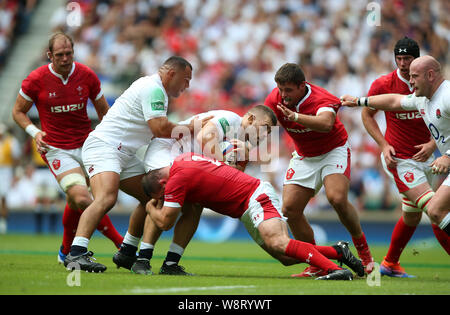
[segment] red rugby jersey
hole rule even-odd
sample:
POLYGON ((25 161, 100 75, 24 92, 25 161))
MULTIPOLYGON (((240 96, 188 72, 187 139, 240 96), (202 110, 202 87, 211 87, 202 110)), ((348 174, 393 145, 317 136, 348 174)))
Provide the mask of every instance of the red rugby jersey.
POLYGON ((175 207, 181 207, 185 202, 194 203, 198 203, 205 207, 227 216, 235 218, 240 218, 247 209, 250 198, 259 185, 260 180, 250 176, 236 169, 214 159, 193 153, 185 153, 176 158, 170 170, 169 179, 165 188, 165 205, 175 207))
POLYGON ((102 96, 101 85, 100 81, 95 73, 85 65, 75 62, 71 72, 67 80, 65 80, 51 68, 51 64, 42 66, 31 72, 27 78, 22 82, 20 93, 23 97, 29 101, 33 101, 38 111, 41 124, 41 129, 47 133, 47 135, 44 140, 50 145, 62 149, 73 149, 81 147, 88 135, 92 131, 91 122, 87 114, 87 110, 88 98, 93 101, 98 99, 102 96))
MULTIPOLYGON (((264 104, 272 109, 275 113, 281 126, 283 126, 293 140, 297 152, 300 156, 311 157, 318 156, 327 153, 337 147, 344 145, 348 139, 348 135, 343 125, 337 116, 332 130, 328 133, 318 132, 305 127, 297 123, 288 120, 284 115, 277 107, 278 104, 282 104, 282 99, 280 94, 278 88, 274 88, 265 100, 264 104)), ((341 105, 339 99, 324 89, 315 85, 307 83, 308 90, 306 95, 299 103, 293 111, 302 114, 315 116, 320 108, 331 108, 336 114, 341 105)))
MULTIPOLYGON (((385 138, 388 143, 393 146, 396 152, 396 158, 409 159, 419 150, 413 147, 430 141, 430 133, 421 116, 418 111, 412 111, 408 112, 402 111, 395 112, 391 111, 385 111, 386 127, 385 138)), ((398 69, 386 75, 382 76, 374 81, 369 89, 368 96, 392 93, 396 93, 408 95, 414 92, 407 81, 400 76, 398 69)))

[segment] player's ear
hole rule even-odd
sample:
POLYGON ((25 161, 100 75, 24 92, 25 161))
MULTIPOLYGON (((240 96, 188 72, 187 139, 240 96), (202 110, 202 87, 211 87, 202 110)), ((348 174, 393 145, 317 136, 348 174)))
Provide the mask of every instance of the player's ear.
POLYGON ((46 54, 48 59, 51 60, 51 52, 49 51, 48 50, 46 54))

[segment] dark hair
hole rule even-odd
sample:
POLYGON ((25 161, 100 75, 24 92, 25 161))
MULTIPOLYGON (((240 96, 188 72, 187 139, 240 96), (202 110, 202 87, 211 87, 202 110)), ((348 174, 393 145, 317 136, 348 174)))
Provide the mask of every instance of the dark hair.
POLYGON ((71 44, 73 50, 74 44, 73 39, 68 35, 65 33, 61 31, 59 32, 57 32, 51 36, 49 40, 48 47, 49 51, 53 53, 53 47, 55 42, 57 38, 62 37, 66 38, 71 44))
POLYGON ((161 185, 159 181, 162 177, 160 170, 161 169, 157 169, 149 172, 143 176, 142 181, 142 185, 143 189, 147 196, 151 197, 152 194, 157 192, 161 189, 161 185))
POLYGON ((193 68, 191 64, 185 59, 179 56, 172 56, 169 58, 163 63, 163 67, 166 66, 172 68, 181 69, 185 70, 187 66, 188 67, 192 70, 193 70, 193 68))
POLYGON ((249 112, 250 113, 255 114, 259 114, 267 116, 270 120, 273 126, 277 125, 277 118, 275 114, 272 109, 264 105, 256 105, 256 106, 250 109, 249 112))
POLYGON ((282 85, 290 83, 295 83, 293 84, 299 85, 303 82, 305 81, 305 77, 304 73, 300 67, 299 65, 292 63, 287 63, 280 67, 279 70, 276 72, 275 77, 275 82, 282 85))
POLYGON ((420 51, 418 43, 412 39, 405 36, 405 37, 399 40, 396 44, 394 48, 394 54, 395 56, 400 55, 409 55, 415 57, 413 58, 418 58, 420 55, 420 51))

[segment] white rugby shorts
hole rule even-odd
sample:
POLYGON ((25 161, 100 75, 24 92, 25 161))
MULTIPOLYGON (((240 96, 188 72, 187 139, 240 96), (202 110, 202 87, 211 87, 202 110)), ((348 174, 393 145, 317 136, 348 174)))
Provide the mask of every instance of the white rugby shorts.
POLYGON ((109 171, 114 172, 120 175, 120 180, 121 180, 144 174, 145 173, 143 164, 134 153, 126 152, 120 148, 108 144, 94 136, 89 136, 86 140, 82 148, 82 156, 86 173, 88 174, 89 178, 99 173, 109 171))
POLYGON ((397 163, 396 167, 392 169, 388 169, 385 160, 383 153, 381 153, 381 160, 384 170, 391 180, 393 180, 400 193, 405 192, 419 185, 425 183, 429 183, 431 187, 431 185, 433 176, 431 167, 429 166, 434 160, 433 154, 426 162, 418 162, 411 159, 396 159, 397 163))
POLYGON ((268 219, 277 218, 285 221, 287 219, 282 214, 281 209, 281 205, 279 197, 270 183, 261 181, 260 185, 255 191, 250 198, 248 208, 241 217, 240 219, 243 223, 251 236, 258 245, 264 244, 264 242, 260 235, 258 228, 259 224, 268 219))
POLYGON ((181 147, 177 141, 173 139, 156 138, 151 141, 146 150, 143 161, 145 168, 145 172, 162 168, 168 166, 172 163, 176 156, 182 153, 181 147))
POLYGON ((46 153, 42 155, 43 160, 44 160, 55 177, 63 173, 76 168, 81 168, 84 172, 84 169, 81 154, 81 148, 66 150, 58 148, 50 146, 46 153))
POLYGON ((316 195, 323 185, 323 181, 326 176, 333 174, 342 174, 350 179, 351 159, 351 150, 348 141, 345 145, 336 148, 325 154, 313 157, 309 157, 299 156, 296 151, 293 152, 293 156, 290 161, 288 169, 285 176, 284 185, 294 184, 314 190, 316 195))

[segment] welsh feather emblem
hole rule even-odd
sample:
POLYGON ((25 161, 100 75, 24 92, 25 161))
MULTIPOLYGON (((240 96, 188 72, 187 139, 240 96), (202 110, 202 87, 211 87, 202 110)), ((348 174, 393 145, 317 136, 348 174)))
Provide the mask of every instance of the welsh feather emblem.
POLYGON ((287 171, 286 175, 286 179, 288 180, 292 179, 292 178, 295 173, 295 171, 291 168, 287 171))
POLYGON ((413 182, 414 180, 414 174, 411 172, 406 172, 404 176, 405 180, 409 183, 413 182))
POLYGON ((55 170, 58 170, 60 168, 61 164, 60 160, 56 159, 54 161, 53 159, 52 165, 55 170))

